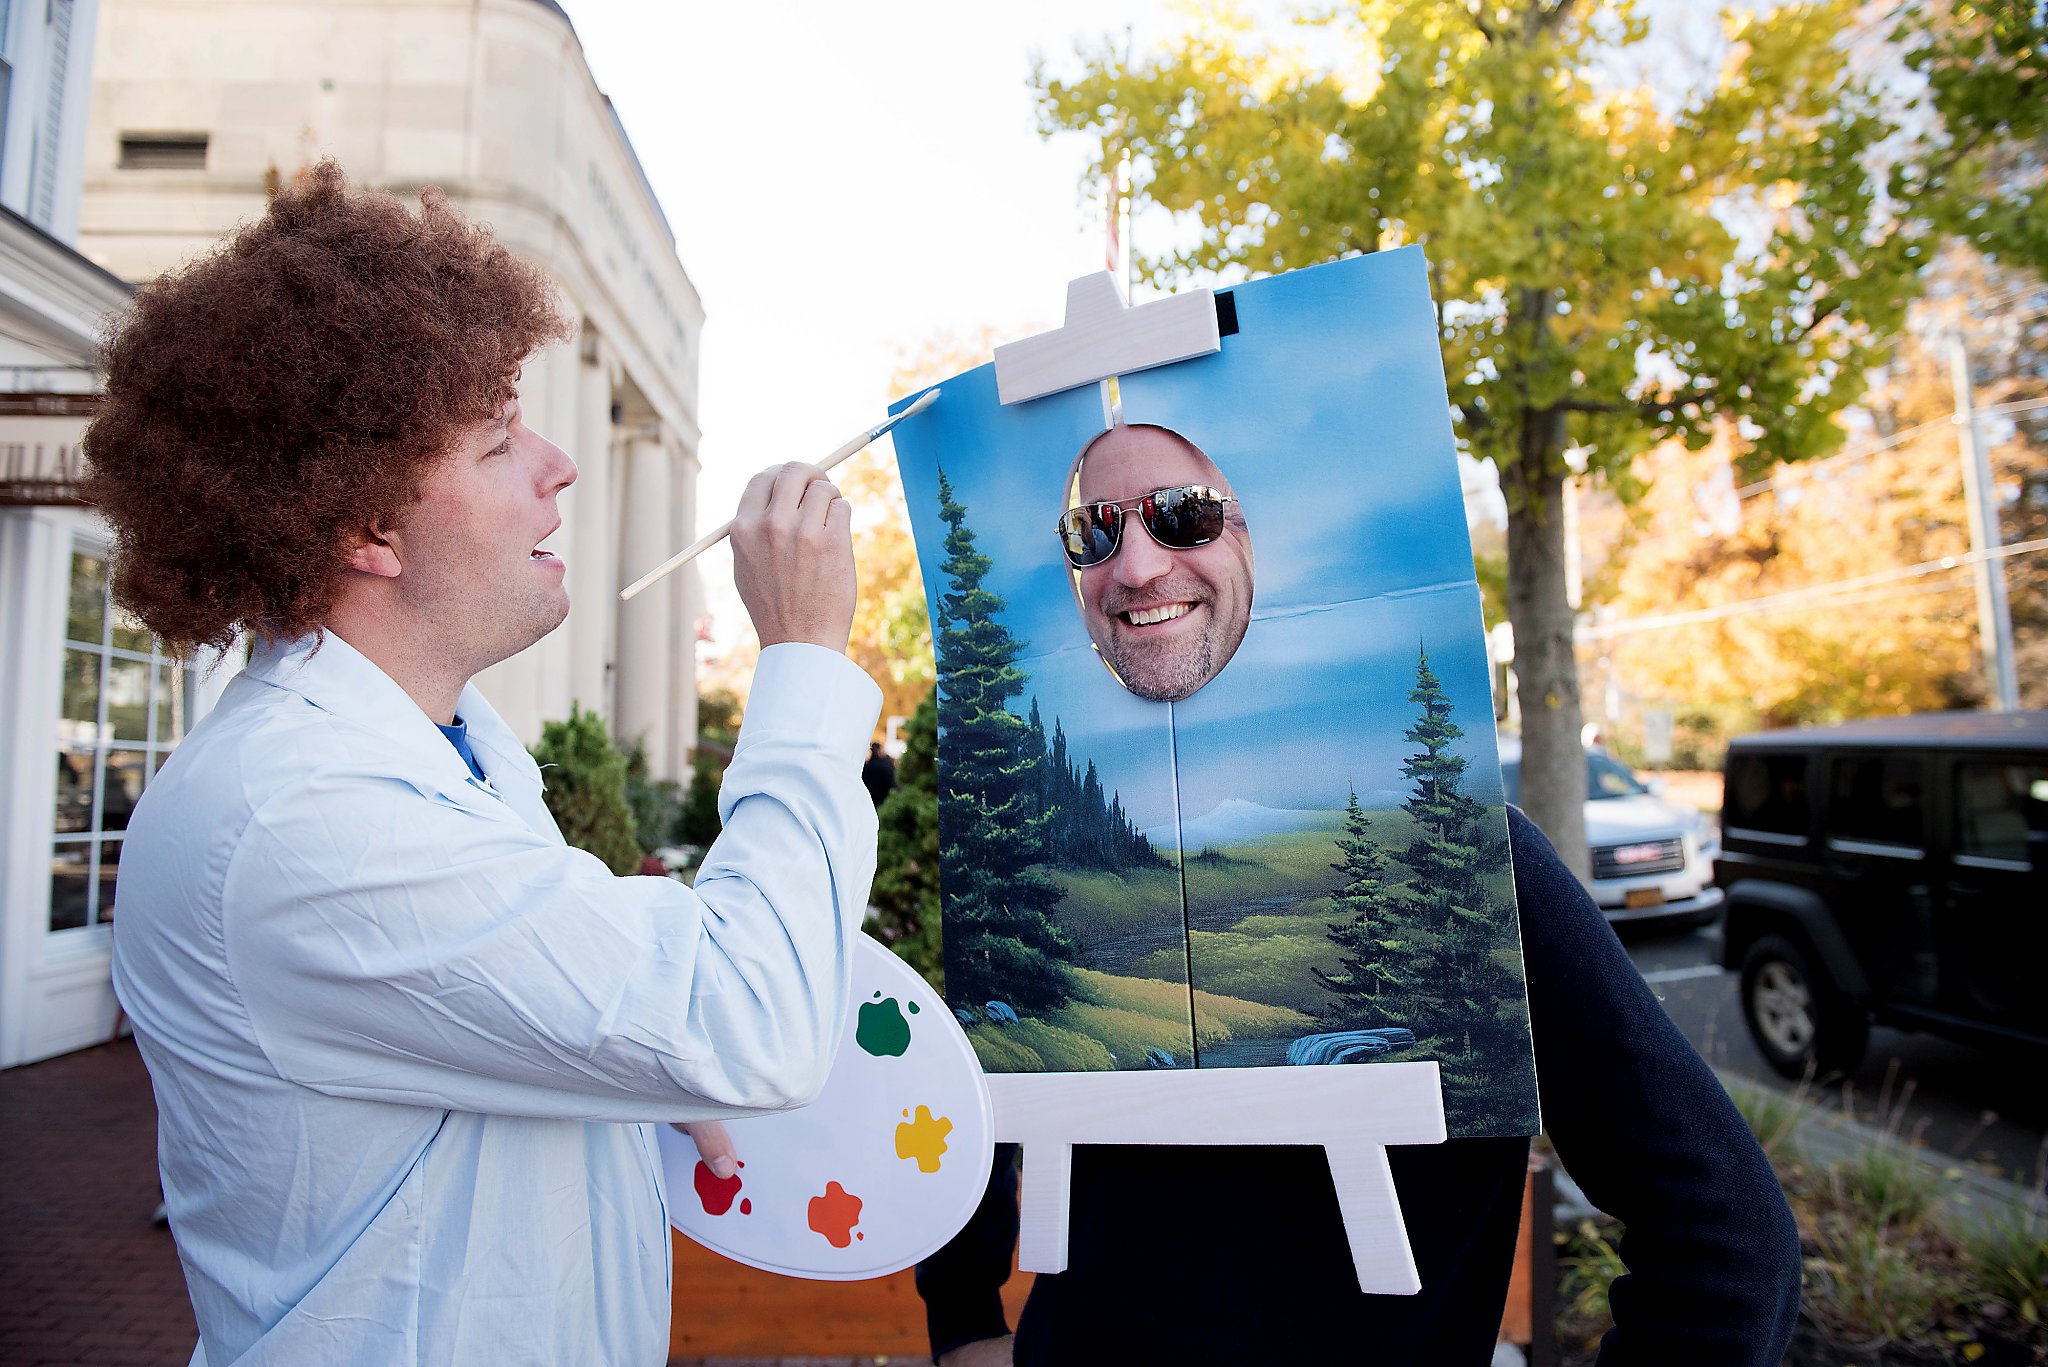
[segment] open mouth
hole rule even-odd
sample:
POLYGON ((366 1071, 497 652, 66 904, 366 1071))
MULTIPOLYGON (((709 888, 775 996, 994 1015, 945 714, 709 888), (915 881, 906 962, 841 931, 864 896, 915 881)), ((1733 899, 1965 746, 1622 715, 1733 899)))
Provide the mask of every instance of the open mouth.
POLYGON ((1119 614, 1131 626, 1147 626, 1174 620, 1187 615, 1195 605, 1187 602, 1178 602, 1143 608, 1131 609, 1119 614))

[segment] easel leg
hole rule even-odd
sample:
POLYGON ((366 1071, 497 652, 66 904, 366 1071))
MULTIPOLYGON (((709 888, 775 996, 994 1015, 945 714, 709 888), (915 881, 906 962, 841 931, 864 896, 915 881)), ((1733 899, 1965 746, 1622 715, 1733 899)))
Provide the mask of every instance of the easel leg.
POLYGON ((1072 1145, 1041 1141, 1024 1146, 1020 1190, 1019 1266, 1025 1271, 1051 1273, 1063 1272, 1068 1265, 1072 1145))
POLYGON ((1421 1287, 1383 1145, 1349 1139, 1325 1144, 1333 1180, 1361 1291, 1377 1294, 1415 1294, 1421 1287))

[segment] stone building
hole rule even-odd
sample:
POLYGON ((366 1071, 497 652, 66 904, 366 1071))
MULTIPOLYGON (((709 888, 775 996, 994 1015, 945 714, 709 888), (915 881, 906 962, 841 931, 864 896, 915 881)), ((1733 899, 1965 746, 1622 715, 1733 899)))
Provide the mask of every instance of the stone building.
MULTIPOLYGON (((14 341, 0 336, 0 389, 77 392, 39 401, 0 391, 0 453, 24 465, 5 424, 53 421, 10 413, 53 411, 62 421, 39 436, 52 468, 69 459, 92 398, 91 341, 101 315, 122 305, 127 288, 195 256, 262 210, 273 188, 324 155, 336 158, 355 182, 411 197, 430 184, 558 280, 578 335, 528 364, 521 387, 527 421, 573 454, 582 476, 561 498, 565 526, 550 542, 566 558, 574 608, 565 627, 477 681, 526 741, 576 703, 603 713, 619 736, 643 738, 656 776, 683 777, 695 731, 694 631, 698 581, 686 570, 623 605, 616 590, 693 538, 698 465, 697 378, 703 310, 624 129, 590 73, 568 16, 551 0, 99 0, 96 44, 92 0, 0 1, 1 27, 17 41, 46 12, 68 16, 64 35, 35 31, 43 53, 69 46, 69 67, 54 83, 15 63, 0 162, 0 270, 70 271, 64 289, 23 290, 65 317, 58 323, 0 325, 34 338, 20 364, 68 366, 34 385, 6 378, 14 341), (72 150, 46 197, 44 148, 72 150), (17 104, 50 122, 50 132, 25 132, 17 104), (84 260, 63 246, 72 222, 84 260)), ((93 514, 48 494, 37 507, 0 510, 0 715, 8 785, 0 801, 7 873, 0 880, 0 1067, 103 1039, 115 1016, 105 967, 125 809, 232 670, 180 671, 104 602, 105 530, 93 514)), ((19 312, 0 282, 0 309, 19 312)))

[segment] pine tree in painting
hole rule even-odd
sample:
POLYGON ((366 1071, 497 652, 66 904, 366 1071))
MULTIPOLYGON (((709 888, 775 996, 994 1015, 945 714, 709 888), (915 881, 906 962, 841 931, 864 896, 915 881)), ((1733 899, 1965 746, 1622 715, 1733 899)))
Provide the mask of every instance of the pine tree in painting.
POLYGON ((1369 1015, 1376 1024, 1406 1025, 1405 1012, 1418 977, 1418 966, 1410 962, 1422 947, 1412 929, 1402 927, 1402 913, 1389 878, 1391 861, 1370 834, 1370 825, 1353 786, 1349 793, 1342 834, 1336 842, 1343 859, 1330 867, 1343 878, 1331 896, 1338 919, 1327 923, 1330 940, 1337 949, 1342 971, 1332 975, 1313 965, 1311 970, 1333 999, 1324 1009, 1323 1020, 1332 1029, 1361 1028, 1369 1015))
POLYGON ((1072 943, 1050 917, 1064 893, 1035 864, 1041 863, 1048 817, 1041 802, 1043 732, 1006 708, 1028 681, 1015 662, 1024 647, 999 620, 1005 601, 982 585, 992 563, 977 548, 965 514, 942 470, 939 488, 941 516, 950 529, 945 539, 947 591, 941 592, 937 681, 941 743, 938 772, 948 995, 957 1003, 976 1006, 996 999, 1021 1012, 1043 1012, 1063 1005, 1070 995, 1072 943))
POLYGON ((1451 748, 1463 734, 1423 648, 1410 700, 1420 704, 1421 715, 1405 737, 1421 746, 1402 766, 1415 791, 1404 806, 1417 825, 1417 835, 1401 858, 1415 875, 1404 892, 1418 932, 1435 939, 1434 961, 1420 1007, 1431 1014, 1417 1029, 1442 1067, 1445 1086, 1466 1132, 1503 1131, 1520 1123, 1527 1100, 1524 1090, 1500 1085, 1527 1068, 1528 1024, 1516 923, 1487 891, 1488 876, 1497 863, 1484 845, 1485 808, 1462 790, 1467 761, 1451 748), (1510 1097, 1517 1103, 1511 1112, 1495 1099, 1510 1097))

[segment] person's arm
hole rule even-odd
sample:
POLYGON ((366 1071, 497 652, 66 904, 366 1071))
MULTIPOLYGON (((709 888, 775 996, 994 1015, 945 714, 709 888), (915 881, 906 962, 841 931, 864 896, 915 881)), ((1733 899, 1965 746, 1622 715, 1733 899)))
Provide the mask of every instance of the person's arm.
POLYGON ((700 1119, 803 1104, 824 1084, 848 1004, 851 938, 858 934, 875 862, 875 818, 857 767, 878 708, 878 689, 840 653, 804 643, 764 649, 740 737, 719 798, 724 828, 692 889, 671 880, 613 876, 595 856, 556 844, 515 820, 494 819, 427 795, 369 764, 328 763, 259 810, 237 843, 224 882, 225 954, 257 1039, 280 1075, 329 1094, 498 1113, 627 1121, 700 1119))
POLYGON ((849 1001, 850 958, 875 866, 876 820, 857 771, 880 705, 879 689, 843 655, 856 599, 848 504, 816 467, 789 463, 753 477, 732 529, 736 585, 764 644, 744 723, 718 799, 724 827, 691 890, 667 879, 615 878, 602 863, 498 814, 484 815, 415 787, 373 746, 339 741, 309 760, 304 778, 261 805, 227 851, 221 887, 223 952, 252 1032, 279 1075, 333 1095, 493 1113, 619 1121, 697 1120, 804 1104, 825 1084, 849 1001))
POLYGON ((1009 1329, 1000 1293, 1011 1272, 1019 1229, 1016 1159, 1017 1145, 998 1143, 987 1188, 972 1218, 947 1244, 915 1267, 915 1286, 926 1307, 928 1336, 934 1361, 952 1367, 978 1344, 996 1345, 988 1350, 998 1355, 1007 1350, 1009 1329))
POLYGON ((1533 823, 1512 807, 1509 812, 1543 1117, 1560 1158, 1589 1199, 1626 1226, 1619 1250, 1628 1270, 1610 1291, 1614 1325, 1602 1343, 1602 1367, 1657 1364, 1776 1367, 1792 1336, 1798 1313, 1801 1263, 1797 1230, 1775 1173, 1714 1074, 1666 1015, 1592 900, 1533 823))

